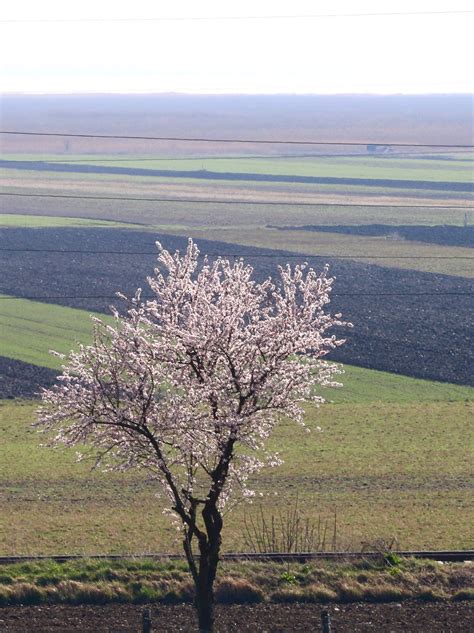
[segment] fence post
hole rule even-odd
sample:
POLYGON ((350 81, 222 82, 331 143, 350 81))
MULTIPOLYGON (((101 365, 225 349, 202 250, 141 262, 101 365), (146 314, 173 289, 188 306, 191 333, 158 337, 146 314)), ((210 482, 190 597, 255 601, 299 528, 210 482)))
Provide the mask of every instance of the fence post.
POLYGON ((322 627, 322 632, 325 633, 331 633, 331 626, 330 615, 328 611, 324 611, 321 613, 322 627))
POLYGON ((150 608, 146 608, 143 610, 142 617, 142 633, 151 633, 152 629, 152 625, 151 610, 150 608))

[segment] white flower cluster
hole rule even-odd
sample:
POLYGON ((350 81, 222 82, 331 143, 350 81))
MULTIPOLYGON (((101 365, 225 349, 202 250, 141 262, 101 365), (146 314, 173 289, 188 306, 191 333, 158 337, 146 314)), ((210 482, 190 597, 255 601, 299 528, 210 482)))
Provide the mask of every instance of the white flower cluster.
POLYGON ((101 465, 115 469, 143 468, 160 481, 170 500, 170 507, 191 532, 197 506, 211 505, 221 511, 232 495, 251 496, 245 482, 265 464, 276 466, 281 462, 278 455, 266 455, 264 445, 280 415, 302 423, 302 401, 323 399, 314 395, 316 385, 337 386, 333 376, 342 371, 322 358, 345 341, 327 333, 333 325, 348 325, 325 311, 333 282, 325 268, 320 275, 306 265, 281 268, 279 281, 254 282, 252 268, 240 260, 232 264, 224 258, 198 265, 199 250, 190 239, 186 254, 172 254, 160 247, 159 267, 148 281, 155 299, 143 301, 139 290, 130 303, 126 317, 114 312, 114 325, 107 325, 96 318, 94 342, 69 356, 58 386, 44 392, 38 419, 43 429, 56 432, 55 441, 69 445, 91 445, 101 465))

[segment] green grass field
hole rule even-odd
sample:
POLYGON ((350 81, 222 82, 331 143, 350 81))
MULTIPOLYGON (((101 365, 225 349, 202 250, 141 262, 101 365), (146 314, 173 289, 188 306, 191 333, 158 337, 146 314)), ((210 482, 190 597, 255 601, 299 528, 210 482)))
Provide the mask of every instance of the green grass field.
POLYGON ((453 162, 448 155, 444 161, 441 154, 436 161, 409 157, 368 156, 348 157, 307 157, 275 158, 242 157, 189 159, 170 158, 128 157, 109 156, 53 155, 40 157, 16 155, 4 158, 11 160, 38 160, 60 162, 71 164, 86 164, 112 166, 128 168, 158 169, 191 171, 202 170, 221 172, 271 174, 276 175, 316 176, 359 178, 418 180, 457 182, 469 182, 472 178, 472 162, 468 159, 453 162))
POLYGON ((119 228, 128 228, 126 227, 137 228, 134 225, 106 220, 95 220, 71 217, 43 216, 14 214, 0 213, 0 228, 28 228, 75 227, 82 228, 86 227, 119 228))
MULTIPOLYGON (((252 483, 259 496, 254 505, 238 507, 225 518, 224 550, 244 549, 244 516, 257 516, 261 504, 267 517, 282 511, 298 496, 306 517, 315 522, 320 517, 332 527, 333 511, 337 510, 337 541, 339 547, 358 549, 362 541, 397 538, 400 548, 439 549, 472 547, 472 508, 468 483, 471 471, 470 426, 473 410, 472 400, 455 402, 373 402, 325 405, 317 409, 308 406, 306 421, 312 432, 308 434, 292 424, 281 423, 270 442, 271 448, 279 450, 285 462, 283 466, 262 472, 252 483)), ((157 497, 157 489, 144 473, 107 474, 89 469, 91 465, 75 463, 74 451, 38 447, 44 439, 30 426, 34 420, 36 403, 0 403, 0 426, 3 435, 0 466, 0 487, 3 499, 0 521, 0 552, 4 554, 103 553, 121 552, 180 551, 175 530, 163 513, 163 500, 157 497)), ((371 391, 378 396, 381 390, 371 391)))
POLYGON ((50 349, 62 353, 66 353, 78 342, 87 343, 91 341, 92 323, 90 318, 91 312, 50 304, 15 298, 0 296, 0 343, 1 355, 36 365, 58 369, 61 364, 61 360, 50 354, 50 349))
MULTIPOLYGON (((472 388, 436 383, 348 366, 341 379, 345 387, 324 391, 329 403, 317 409, 309 405, 306 422, 313 432, 309 434, 289 423, 281 423, 271 442, 272 449, 280 451, 285 463, 281 468, 262 472, 253 484, 267 514, 280 511, 298 495, 310 519, 329 519, 336 508, 338 517, 337 533, 341 547, 358 547, 362 540, 397 537, 401 547, 432 548, 468 547, 471 523, 468 482, 470 470, 470 423, 474 393, 472 388)), ((143 473, 109 474, 91 472, 88 464, 75 464, 73 451, 39 448, 42 438, 31 428, 37 403, 5 402, 0 403, 0 426, 3 435, 0 464, 0 488, 4 505, 0 520, 0 554, 75 552, 82 553, 165 550, 176 548, 174 530, 162 513, 162 502, 157 498, 155 486, 143 473)), ((88 312, 23 300, 4 299, 0 301, 2 320, 0 324, 2 352, 10 357, 55 368, 59 365, 47 350, 67 351, 76 340, 88 341, 91 329, 88 312)), ((247 508, 240 506, 227 518, 225 549, 243 548, 243 515, 258 511, 258 504, 247 508)))

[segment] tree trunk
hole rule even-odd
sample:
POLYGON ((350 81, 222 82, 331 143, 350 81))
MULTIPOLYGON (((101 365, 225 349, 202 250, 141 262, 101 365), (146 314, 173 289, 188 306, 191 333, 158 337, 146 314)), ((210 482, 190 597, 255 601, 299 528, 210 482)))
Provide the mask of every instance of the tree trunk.
POLYGON ((196 592, 195 603, 198 615, 199 627, 200 633, 212 633, 214 630, 214 582, 216 575, 219 557, 218 556, 220 545, 220 536, 217 534, 217 539, 210 542, 206 539, 205 543, 200 544, 200 555, 198 575, 196 586, 196 592))
POLYGON ((208 584, 204 578, 200 576, 198 585, 196 588, 196 606, 200 633, 213 633, 214 629, 214 601, 213 588, 209 588, 208 584))
POLYGON ((221 542, 222 519, 220 513, 216 507, 211 504, 207 504, 203 511, 203 516, 206 526, 207 538, 200 539, 199 544, 200 554, 196 585, 196 594, 195 603, 198 614, 199 628, 200 633, 212 633, 214 630, 214 583, 216 576, 219 559, 219 554, 221 542))

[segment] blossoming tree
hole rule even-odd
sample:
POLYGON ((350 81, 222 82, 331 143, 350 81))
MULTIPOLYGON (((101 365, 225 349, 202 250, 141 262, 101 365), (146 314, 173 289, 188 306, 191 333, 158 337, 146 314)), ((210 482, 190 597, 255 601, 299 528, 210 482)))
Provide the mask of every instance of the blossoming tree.
POLYGON ((39 416, 40 427, 55 433, 53 442, 68 445, 92 445, 99 464, 116 469, 142 468, 157 479, 169 498, 169 507, 182 528, 184 550, 195 585, 196 603, 200 630, 213 631, 213 589, 219 558, 224 506, 242 495, 251 495, 246 485, 249 476, 267 463, 277 465, 279 458, 266 452, 264 444, 281 415, 303 424, 301 402, 307 400, 323 401, 316 393, 316 385, 337 385, 332 379, 338 368, 321 357, 344 341, 326 333, 333 325, 345 325, 338 315, 332 316, 325 311, 333 280, 327 276, 327 268, 319 275, 304 266, 280 268, 280 278, 276 284, 270 278, 260 284, 252 279, 253 269, 240 260, 233 263, 221 258, 199 264, 199 251, 190 239, 186 254, 170 253, 159 246, 159 266, 148 280, 154 298, 142 301, 140 289, 130 301, 126 317, 115 311, 113 326, 96 319, 94 342, 70 354, 57 387, 44 391, 39 416))

